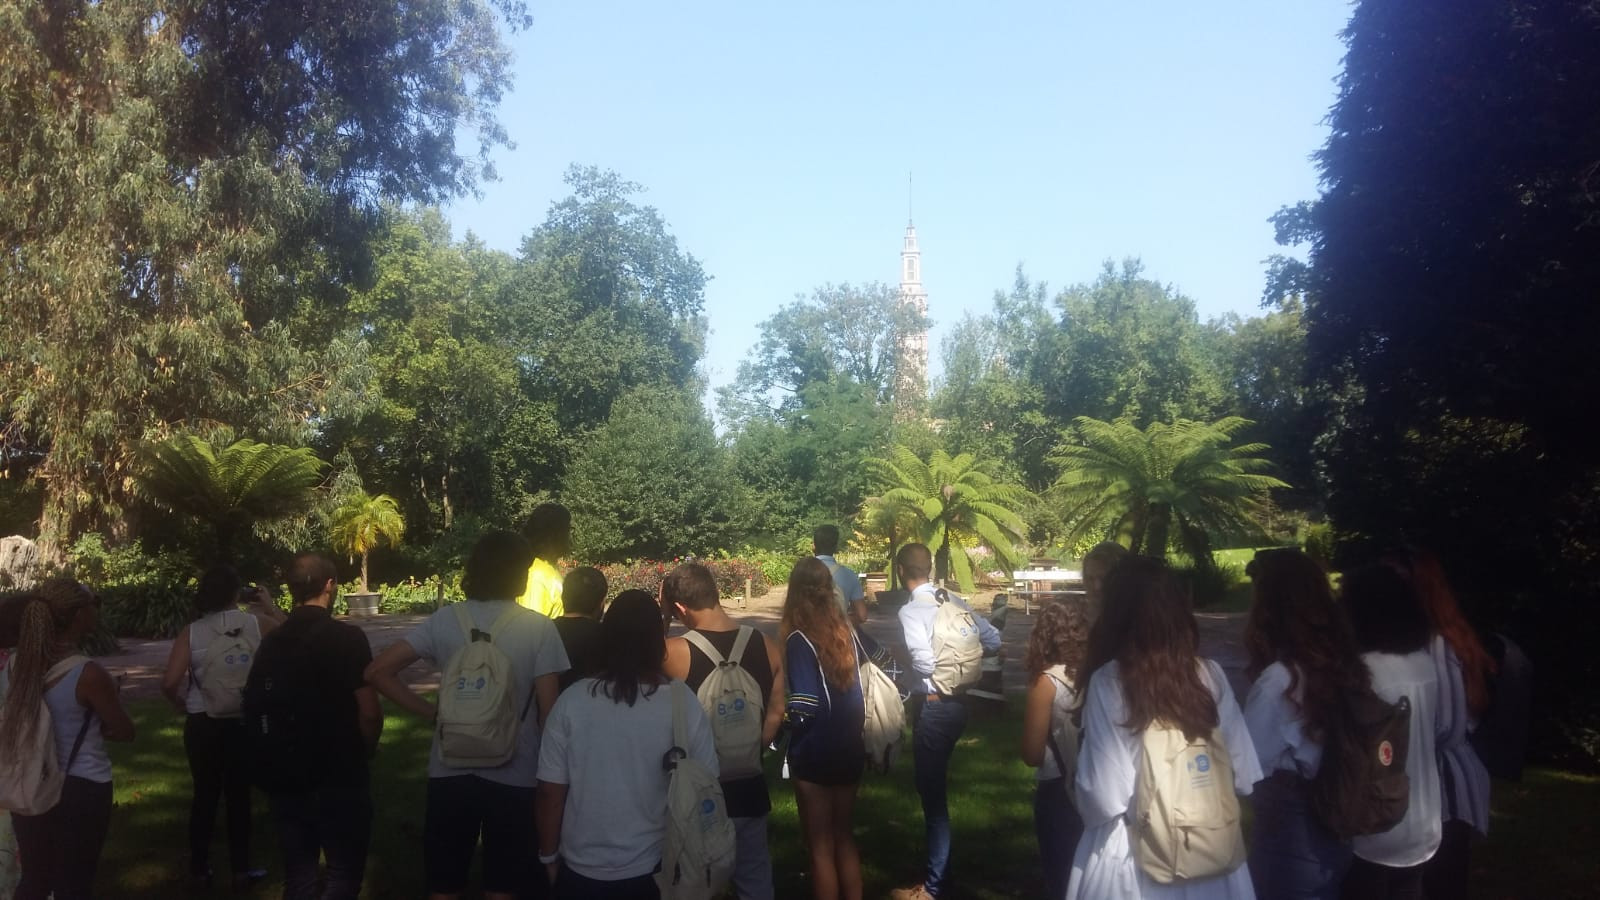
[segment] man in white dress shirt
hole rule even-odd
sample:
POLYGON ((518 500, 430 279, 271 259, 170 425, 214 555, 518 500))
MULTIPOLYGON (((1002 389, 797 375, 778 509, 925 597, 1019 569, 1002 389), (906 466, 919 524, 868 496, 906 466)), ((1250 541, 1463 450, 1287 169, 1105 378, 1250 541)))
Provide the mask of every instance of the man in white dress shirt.
MULTIPOLYGON (((947 889, 951 838, 947 778, 950 758, 967 724, 967 711, 963 692, 940 693, 930 679, 936 665, 933 641, 935 620, 940 603, 940 589, 930 582, 933 556, 924 544, 905 544, 895 556, 895 572, 910 593, 910 599, 898 614, 916 682, 912 690, 914 779, 923 807, 927 845, 927 869, 924 884, 891 892, 894 900, 923 900, 940 896, 947 889)), ((999 631, 983 616, 973 615, 984 650, 997 651, 1002 641, 999 631)), ((946 593, 945 601, 971 611, 964 598, 946 593)))

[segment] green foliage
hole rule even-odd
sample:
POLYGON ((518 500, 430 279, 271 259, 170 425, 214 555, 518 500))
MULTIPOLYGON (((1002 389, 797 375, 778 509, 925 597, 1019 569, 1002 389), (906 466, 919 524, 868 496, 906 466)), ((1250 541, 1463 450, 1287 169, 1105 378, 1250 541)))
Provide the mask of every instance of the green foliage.
POLYGON ((768 550, 746 547, 739 551, 738 558, 749 561, 758 568, 764 581, 769 585, 786 585, 795 564, 799 558, 797 554, 783 550, 768 550))
MULTIPOLYGON (((365 277, 366 238, 384 200, 437 203, 470 191, 487 172, 487 153, 507 140, 492 112, 509 82, 509 57, 496 32, 496 17, 480 0, 358 1, 336 4, 277 0, 159 5, 115 0, 103 3, 0 4, 0 140, 7 162, 0 170, 0 244, 9 249, 6 297, 28 297, 0 319, 0 416, 44 455, 34 474, 45 486, 40 543, 53 556, 82 531, 119 526, 129 507, 130 476, 144 442, 177 431, 216 432, 220 423, 280 443, 305 443, 331 408, 361 406, 362 345, 337 315, 349 286, 365 277), (458 128, 472 135, 458 151, 458 128)), ((519 3, 496 3, 515 25, 528 21, 519 3)))
POLYGON ((450 577, 442 579, 436 575, 421 580, 413 579, 396 584, 380 584, 376 589, 381 595, 380 611, 387 614, 426 615, 436 611, 440 585, 444 587, 444 600, 446 604, 466 600, 465 594, 461 589, 461 574, 455 571, 450 577))
POLYGON ((195 435, 178 435, 151 448, 135 477, 141 491, 160 507, 201 520, 213 530, 217 559, 228 560, 235 538, 256 522, 277 519, 308 509, 313 491, 320 481, 324 465, 311 450, 244 440, 235 441, 220 449, 195 435))
POLYGON ((99 533, 89 533, 80 537, 68 550, 67 559, 75 577, 94 587, 103 602, 100 620, 104 630, 117 636, 157 639, 170 638, 194 618, 195 561, 185 553, 171 551, 149 554, 135 544, 109 548, 99 533))
POLYGON ((1003 563, 1013 567, 1024 558, 1013 543, 1022 538, 1026 526, 1016 511, 1029 501, 1026 489, 997 480, 989 471, 993 466, 966 453, 953 457, 941 450, 934 450, 925 462, 907 447, 895 446, 888 458, 868 460, 883 486, 878 504, 911 513, 919 525, 916 536, 935 553, 937 578, 954 576, 963 591, 974 591, 974 558, 981 542, 1003 563))
POLYGON ((1127 422, 1106 422, 1080 416, 1072 433, 1050 456, 1062 472, 1050 493, 1065 508, 1073 539, 1094 535, 1124 538, 1133 552, 1163 556, 1174 544, 1203 566, 1210 564, 1212 547, 1218 539, 1244 537, 1260 532, 1258 520, 1267 491, 1288 486, 1267 473, 1271 464, 1258 455, 1269 449, 1262 444, 1233 444, 1236 436, 1251 424, 1234 416, 1209 423, 1180 420, 1171 424, 1153 423, 1142 430, 1127 422))
POLYGON ((374 496, 361 491, 347 494, 333 513, 330 533, 333 549, 337 552, 359 556, 361 560, 361 590, 366 593, 368 582, 368 559, 370 552, 383 543, 396 544, 402 538, 406 525, 394 498, 384 494, 374 496))
POLYGON ((575 555, 584 561, 603 562, 634 558, 671 558, 707 548, 735 546, 747 526, 750 501, 743 487, 730 474, 728 461, 697 398, 680 390, 641 389, 620 398, 606 423, 583 442, 562 483, 561 499, 573 514, 575 555))
POLYGON ((1189 587, 1194 605, 1198 608, 1216 607, 1221 604, 1246 581, 1242 566, 1227 562, 1208 565, 1197 561, 1175 567, 1176 574, 1189 587))
POLYGON ((766 578, 762 561, 741 557, 718 557, 714 558, 677 558, 669 561, 650 559, 630 560, 602 565, 600 569, 607 579, 608 595, 613 598, 622 591, 632 589, 642 590, 654 597, 659 595, 661 584, 667 574, 682 563, 692 561, 708 567, 718 585, 719 595, 724 598, 744 596, 747 578, 750 583, 752 596, 759 597, 768 593, 772 584, 784 584, 788 578, 785 572, 784 581, 774 582, 766 578))

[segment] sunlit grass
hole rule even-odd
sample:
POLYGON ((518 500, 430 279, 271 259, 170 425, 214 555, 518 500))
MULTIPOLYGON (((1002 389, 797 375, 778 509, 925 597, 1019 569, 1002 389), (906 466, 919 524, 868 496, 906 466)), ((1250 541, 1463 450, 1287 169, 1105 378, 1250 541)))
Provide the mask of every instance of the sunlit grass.
MULTIPOLYGON (((975 715, 952 760, 953 877, 959 887, 954 896, 991 900, 1037 896, 1040 886, 1031 810, 1032 772, 1017 759, 1018 703, 1007 714, 975 715)), ((1493 837, 1476 848, 1473 864, 1474 896, 1487 898, 1588 897, 1596 880, 1600 830, 1593 813, 1600 808, 1600 778, 1534 769, 1522 783, 1495 785, 1493 837)), ((141 732, 138 743, 114 748, 117 805, 99 879, 99 896, 139 898, 190 896, 186 882, 186 824, 190 783, 181 743, 181 719, 158 701, 130 704, 141 732)), ((377 810, 366 897, 411 898, 422 895, 422 826, 429 730, 418 721, 390 710, 380 753, 374 765, 374 792, 377 810)), ((923 855, 923 825, 908 752, 889 776, 867 776, 857 805, 856 834, 863 852, 867 897, 883 897, 890 888, 920 881, 923 855)), ((791 786, 778 777, 779 760, 768 759, 773 795, 771 838, 779 898, 809 898, 805 858, 791 786)), ((277 897, 281 891, 281 873, 264 799, 257 795, 254 859, 273 873, 250 897, 277 897)), ((212 854, 220 885, 226 885, 226 851, 219 826, 212 854)), ((219 887, 215 896, 237 896, 219 887)))

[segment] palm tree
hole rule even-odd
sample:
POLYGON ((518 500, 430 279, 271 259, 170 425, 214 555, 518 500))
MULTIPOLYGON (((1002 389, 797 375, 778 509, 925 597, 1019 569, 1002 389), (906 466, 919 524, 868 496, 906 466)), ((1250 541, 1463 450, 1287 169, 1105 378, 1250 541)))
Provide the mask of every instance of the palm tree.
POLYGON ((403 535, 405 525, 396 500, 387 494, 372 496, 360 490, 347 495, 333 513, 330 537, 336 550, 353 555, 359 555, 361 560, 360 580, 362 593, 368 593, 368 561, 370 552, 382 543, 396 544, 403 535))
POLYGON ((863 546, 882 541, 887 548, 887 557, 890 561, 887 570, 888 587, 896 588, 896 578, 892 561, 898 545, 904 537, 921 533, 921 516, 919 510, 904 502, 889 500, 879 496, 869 496, 864 501, 855 521, 856 536, 863 546))
POLYGON ((1290 486, 1267 473, 1272 465, 1259 455, 1270 448, 1260 443, 1234 445, 1235 436, 1254 423, 1244 418, 1229 417, 1210 423, 1181 420, 1168 424, 1154 422, 1142 431, 1126 421, 1108 422, 1079 416, 1074 421, 1071 439, 1058 446, 1048 459, 1062 471, 1049 495, 1065 506, 1070 539, 1079 539, 1096 532, 1126 540, 1134 553, 1164 556, 1175 534, 1177 545, 1201 566, 1210 566, 1213 538, 1260 536, 1259 520, 1269 490, 1290 486))
POLYGON ((219 560, 228 561, 236 535, 258 522, 290 516, 308 509, 325 465, 310 449, 240 440, 220 449, 195 435, 180 435, 151 447, 135 480, 142 492, 159 506, 198 519, 212 528, 219 560))
POLYGON ((919 536, 935 553, 937 579, 954 576, 963 591, 974 590, 973 565, 970 553, 980 543, 986 543, 1005 564, 1013 567, 1020 556, 1013 542, 1021 539, 1027 527, 1015 509, 1028 501, 1028 492, 1020 486, 999 482, 991 473, 993 467, 967 453, 952 457, 943 450, 934 450, 926 462, 905 446, 894 446, 887 459, 868 459, 867 464, 884 485, 878 503, 910 510, 920 530, 919 536))

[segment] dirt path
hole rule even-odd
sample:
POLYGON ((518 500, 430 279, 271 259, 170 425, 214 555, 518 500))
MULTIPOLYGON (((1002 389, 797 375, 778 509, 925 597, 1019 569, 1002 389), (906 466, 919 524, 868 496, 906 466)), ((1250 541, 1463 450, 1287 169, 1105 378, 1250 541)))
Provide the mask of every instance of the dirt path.
MULTIPOLYGON (((133 699, 158 698, 160 681, 172 641, 129 640, 122 640, 122 652, 98 658, 114 675, 122 675, 124 696, 133 699)), ((1247 659, 1242 643, 1243 613, 1198 613, 1202 654, 1219 662, 1228 674, 1241 704, 1247 685, 1243 672, 1247 659)), ((1014 607, 1009 613, 1003 636, 1007 654, 1002 672, 1007 693, 1023 692, 1026 688, 1022 667, 1024 652, 1033 617, 1014 607)), ((781 587, 747 602, 727 601, 726 608, 735 619, 776 636, 785 592, 781 587)), ((344 619, 366 632, 375 655, 405 635, 423 616, 381 615, 372 617, 344 619)), ((898 621, 892 609, 876 609, 865 630, 880 642, 903 653, 903 646, 898 621)), ((407 680, 421 688, 437 688, 438 672, 416 664, 403 673, 407 680)), ((974 610, 989 610, 994 592, 980 592, 971 597, 974 610)))

